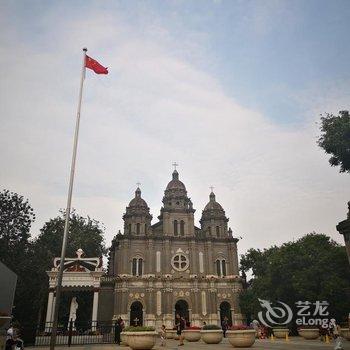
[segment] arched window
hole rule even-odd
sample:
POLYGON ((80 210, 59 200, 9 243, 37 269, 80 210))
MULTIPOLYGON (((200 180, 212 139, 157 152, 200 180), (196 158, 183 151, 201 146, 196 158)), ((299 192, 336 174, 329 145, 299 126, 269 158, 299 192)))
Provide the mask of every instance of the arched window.
POLYGON ((210 225, 208 229, 209 235, 210 237, 212 234, 211 226, 210 225))
POLYGON ((137 223, 136 230, 136 234, 140 234, 140 223, 137 223))
POLYGON ((184 236, 185 232, 185 224, 183 220, 181 220, 180 225, 180 235, 183 236, 184 236))
POLYGON ((128 226, 128 233, 131 234, 132 225, 130 223, 128 226))
POLYGON ((217 274, 219 276, 221 276, 221 267, 220 260, 216 260, 216 264, 217 274))
POLYGON ((219 237, 220 237, 220 226, 216 226, 216 236, 219 237))
POLYGON ((174 235, 176 235, 177 237, 178 233, 178 224, 177 220, 174 220, 174 235))
POLYGON ((146 235, 147 233, 147 224, 144 225, 144 231, 146 235))
POLYGON ((217 274, 219 277, 223 277, 226 276, 226 260, 224 259, 217 259, 216 262, 216 266, 217 274))
POLYGON ((132 263, 132 275, 135 276, 137 275, 137 259, 135 258, 133 258, 132 263))
POLYGON ((221 260, 221 266, 222 276, 226 276, 226 262, 225 260, 221 260))
POLYGON ((141 258, 133 258, 132 263, 132 275, 135 276, 142 276, 143 270, 143 259, 141 258))

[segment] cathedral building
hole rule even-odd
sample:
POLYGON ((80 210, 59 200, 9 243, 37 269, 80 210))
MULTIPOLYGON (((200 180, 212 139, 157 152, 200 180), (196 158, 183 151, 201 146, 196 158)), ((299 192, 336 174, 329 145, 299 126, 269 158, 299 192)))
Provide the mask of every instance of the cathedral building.
POLYGON ((232 236, 232 231, 228 226, 228 219, 223 208, 217 201, 213 190, 209 196, 209 201, 202 212, 199 227, 195 226, 193 204, 187 193, 184 183, 179 180, 179 172, 175 170, 165 190, 158 221, 152 225, 152 216, 146 202, 142 197, 140 188, 136 189, 135 196, 130 202, 123 217, 124 223, 123 234, 119 232, 114 238, 110 250, 107 276, 102 278, 99 294, 98 321, 108 321, 120 316, 130 325, 160 326, 173 327, 175 314, 179 313, 194 325, 202 325, 204 321, 211 324, 219 324, 226 315, 232 325, 243 322, 239 308, 238 295, 242 288, 242 280, 239 274, 237 250, 238 239, 232 236))

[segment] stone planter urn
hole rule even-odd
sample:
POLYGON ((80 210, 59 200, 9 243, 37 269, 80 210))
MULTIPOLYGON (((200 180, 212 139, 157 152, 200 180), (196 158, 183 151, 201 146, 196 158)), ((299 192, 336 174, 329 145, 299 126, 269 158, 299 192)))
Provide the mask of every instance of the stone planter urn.
POLYGON ((346 339, 350 341, 350 329, 348 328, 341 328, 341 336, 346 339))
POLYGON ((254 329, 250 329, 246 330, 228 330, 226 333, 226 337, 227 337, 230 344, 234 347, 241 348, 245 348, 250 347, 254 344, 255 340, 256 332, 254 329))
POLYGON ((153 348, 155 346, 158 333, 154 331, 140 331, 134 332, 130 331, 132 332, 127 332, 127 342, 129 347, 134 350, 149 350, 153 348))
POLYGON ((166 329, 166 338, 169 339, 174 339, 174 337, 176 334, 176 330, 172 329, 166 329))
POLYGON ((128 333, 126 332, 121 332, 121 345, 128 346, 127 337, 128 337, 128 333))
POLYGON ((196 342, 200 340, 201 338, 201 330, 200 328, 198 329, 187 329, 182 331, 183 334, 186 341, 187 340, 189 342, 196 342))
POLYGON ((319 336, 319 329, 315 328, 301 328, 297 330, 299 331, 298 332, 301 337, 302 337, 306 340, 313 340, 318 338, 319 336))
POLYGON ((221 330, 216 330, 212 329, 214 330, 201 330, 201 339, 207 344, 218 344, 222 341, 223 337, 223 331, 221 330))
POLYGON ((281 338, 285 339, 288 334, 289 336, 289 329, 285 328, 273 328, 273 333, 276 338, 281 338))

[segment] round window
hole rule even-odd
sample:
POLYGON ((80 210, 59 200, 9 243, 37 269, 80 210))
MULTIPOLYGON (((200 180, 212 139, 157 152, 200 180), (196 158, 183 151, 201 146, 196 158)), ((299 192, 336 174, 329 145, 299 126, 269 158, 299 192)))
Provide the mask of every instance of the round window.
POLYGON ((180 271, 184 271, 188 269, 189 265, 189 259, 183 254, 179 253, 175 255, 174 255, 171 261, 172 266, 175 270, 180 271))

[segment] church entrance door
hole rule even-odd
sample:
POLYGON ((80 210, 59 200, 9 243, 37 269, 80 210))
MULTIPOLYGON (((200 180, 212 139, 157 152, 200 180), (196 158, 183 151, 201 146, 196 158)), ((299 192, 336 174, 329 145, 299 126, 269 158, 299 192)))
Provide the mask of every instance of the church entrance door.
MULTIPOLYGON (((176 318, 176 314, 178 314, 186 320, 186 323, 190 321, 189 318, 189 310, 188 303, 184 300, 178 300, 175 305, 175 318, 176 318)), ((176 321, 176 319, 174 320, 176 321)))
POLYGON ((226 316, 228 324, 230 326, 232 326, 232 322, 231 307, 230 303, 229 303, 226 301, 225 301, 220 304, 220 317, 221 325, 224 320, 226 316))
POLYGON ((141 302, 137 301, 136 301, 132 303, 130 309, 130 325, 133 326, 142 326, 143 324, 143 306, 141 302))

